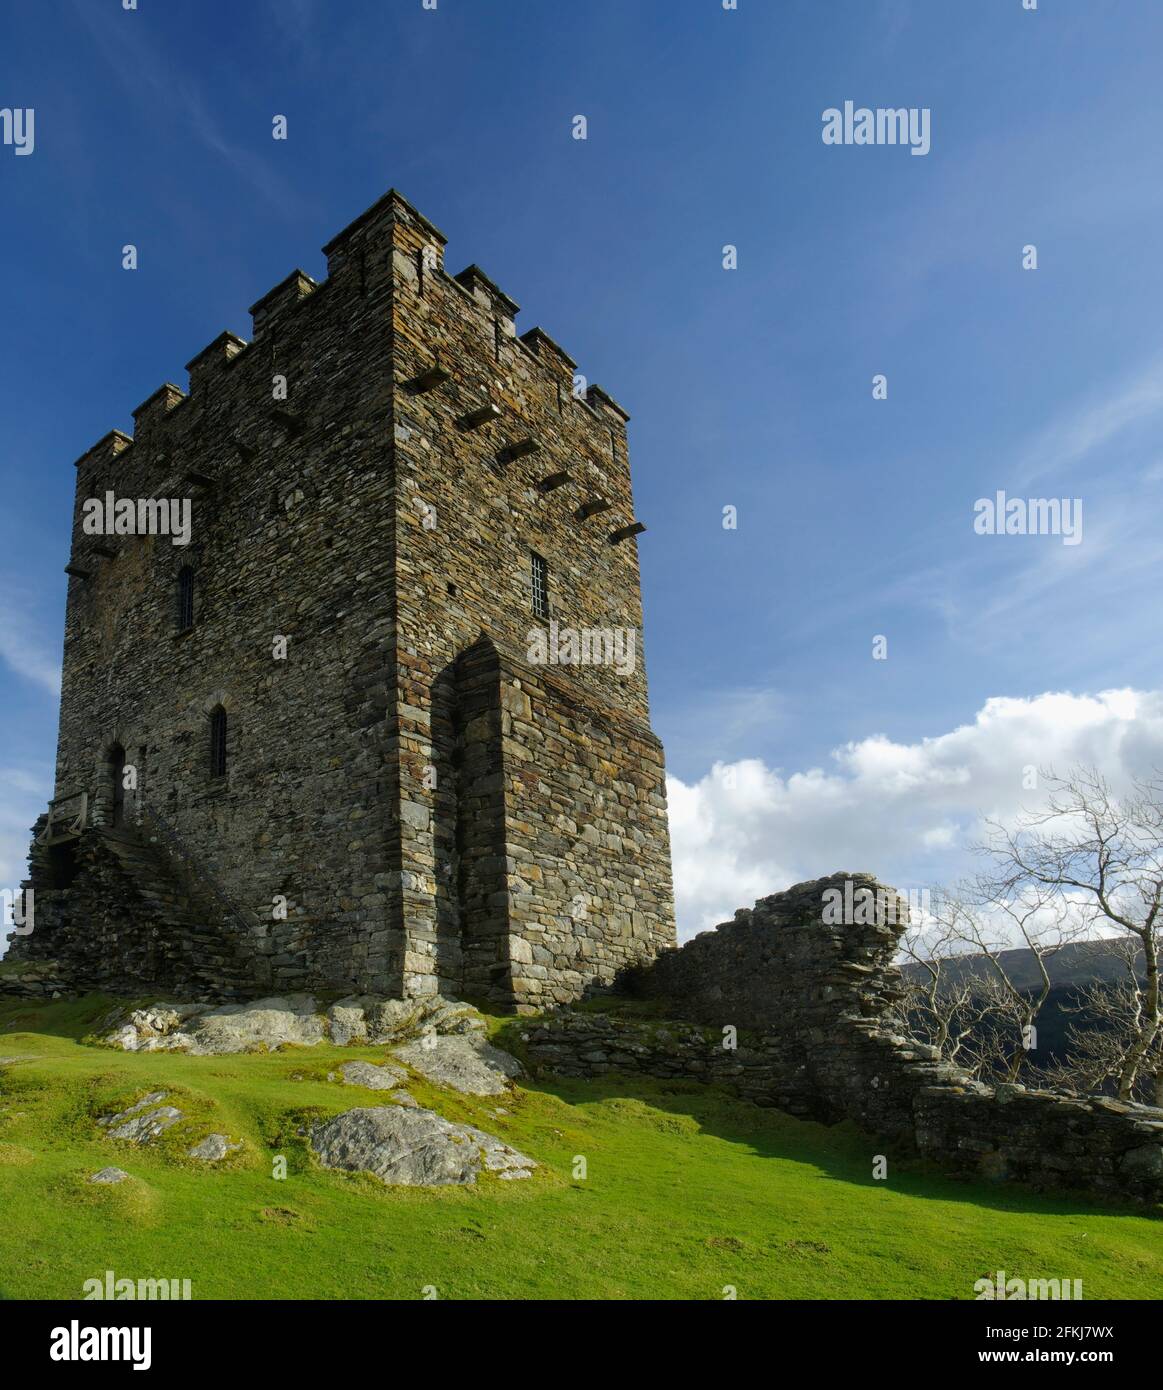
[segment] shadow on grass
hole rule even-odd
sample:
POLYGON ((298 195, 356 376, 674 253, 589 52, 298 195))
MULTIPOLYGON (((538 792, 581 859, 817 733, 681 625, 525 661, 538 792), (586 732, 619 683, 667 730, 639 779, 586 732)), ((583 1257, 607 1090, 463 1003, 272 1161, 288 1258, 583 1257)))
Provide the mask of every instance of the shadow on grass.
MULTIPOLYGON (((1127 1215, 1163 1221, 1163 1209, 1096 1197, 1090 1200, 1070 1191, 1048 1187, 1039 1193, 1017 1183, 961 1178, 900 1145, 892 1145, 862 1131, 849 1120, 831 1127, 742 1099, 723 1088, 693 1080, 671 1080, 614 1072, 592 1079, 565 1078, 534 1070, 520 1083, 524 1089, 550 1095, 572 1106, 618 1099, 633 1099, 665 1113, 694 1119, 702 1131, 730 1143, 746 1145, 759 1156, 812 1165, 826 1180, 935 1201, 966 1204, 995 1211, 1035 1215, 1127 1215), (882 1154, 889 1159, 890 1180, 872 1178, 874 1158, 882 1154)), ((493 1040, 516 1053, 520 1050, 520 1023, 504 1026, 493 1040)))
POLYGON ((4 1051, 8 1035, 28 1032, 78 1041, 93 1031, 94 1027, 115 1009, 141 1007, 141 999, 121 999, 99 994, 90 994, 74 1000, 46 1001, 0 997, 0 1056, 4 1051))

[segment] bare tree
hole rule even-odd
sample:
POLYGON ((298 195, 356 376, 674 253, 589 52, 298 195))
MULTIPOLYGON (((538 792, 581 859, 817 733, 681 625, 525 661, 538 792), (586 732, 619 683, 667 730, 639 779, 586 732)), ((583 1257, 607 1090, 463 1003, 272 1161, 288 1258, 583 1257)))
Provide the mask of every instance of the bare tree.
POLYGON ((1045 809, 1024 815, 1013 828, 990 822, 990 839, 983 849, 993 866, 977 880, 979 891, 997 903, 1033 900, 1051 904, 1074 929, 1114 938, 1137 964, 1113 991, 1095 988, 1090 997, 1105 1025, 1106 1043, 1091 1040, 1082 1053, 1090 1059, 1106 1056, 1104 1076, 1114 1083, 1120 1099, 1129 1100, 1146 1089, 1163 1101, 1163 1010, 1160 989, 1160 959, 1163 931, 1163 776, 1136 780, 1127 796, 1116 797, 1106 779, 1094 768, 1074 768, 1065 778, 1042 772, 1049 791, 1045 809))
POLYGON ((954 893, 939 892, 934 901, 931 921, 907 932, 902 949, 914 967, 908 974, 908 1002, 912 1027, 941 1050, 943 1058, 981 1077, 992 1075, 1015 1081, 1027 1064, 1034 1042, 1037 1019, 1052 988, 1047 961, 1085 929, 1076 914, 1044 888, 1024 886, 1019 892, 1000 891, 988 876, 980 876, 954 893), (1024 946, 1038 978, 1034 988, 1016 976, 1003 952, 1024 946))
MULTIPOLYGON (((1123 973, 1114 980, 1095 980, 1076 989, 1073 1004, 1063 1006, 1063 1011, 1080 1017, 1081 1023, 1071 1022, 1067 1028, 1065 1056, 1040 1071, 1045 1082, 1082 1094, 1098 1092, 1119 1084, 1128 1050, 1139 1032, 1141 1017, 1142 954, 1136 938, 1131 936, 1103 943, 1105 957, 1119 960, 1123 973)), ((1163 1106, 1163 1029, 1157 1034, 1127 1098, 1163 1106)))
POLYGON ((1002 1057, 999 1039, 1012 1030, 1004 1025, 1005 1004, 993 979, 980 979, 964 968, 967 958, 962 948, 937 922, 909 926, 900 944, 907 967, 903 977, 902 1011, 909 1030, 921 1040, 938 1049, 943 1060, 973 1076, 983 1078, 995 1072, 1002 1057))

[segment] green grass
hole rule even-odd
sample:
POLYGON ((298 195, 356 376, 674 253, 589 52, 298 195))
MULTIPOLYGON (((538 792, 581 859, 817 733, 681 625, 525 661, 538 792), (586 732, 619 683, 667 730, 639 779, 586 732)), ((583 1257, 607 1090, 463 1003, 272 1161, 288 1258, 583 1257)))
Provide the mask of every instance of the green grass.
POLYGON ((414 1081, 409 1088, 421 1104, 497 1134, 542 1165, 531 1180, 507 1184, 487 1175, 474 1188, 387 1189, 373 1179, 320 1170, 298 1134, 311 1117, 384 1102, 383 1096, 326 1081, 327 1072, 344 1058, 386 1059, 387 1049, 321 1047, 232 1057, 124 1053, 81 1043, 112 1002, 96 998, 52 1005, 0 1003, 0 1055, 28 1058, 0 1067, 0 1297, 78 1298, 85 1278, 191 1278, 195 1298, 421 1298, 429 1285, 443 1298, 721 1298, 728 1284, 743 1298, 973 1298, 973 1280, 1003 1269, 1013 1276, 1081 1279, 1086 1299, 1163 1297, 1163 1227, 1157 1215, 1002 1187, 958 1184, 923 1166, 890 1160, 888 1181, 871 1179, 875 1142, 845 1126, 829 1129, 758 1108, 708 1088, 617 1078, 596 1082, 536 1081, 507 1097, 457 1097, 414 1081), (94 1119, 160 1088, 191 1118, 146 1149, 104 1137, 94 1119), (210 1169, 185 1158, 186 1148, 213 1128, 245 1143, 244 1150, 210 1169), (87 1183, 89 1174, 111 1163, 125 1168, 133 1180, 110 1188, 87 1183), (287 1158, 287 1179, 272 1178, 273 1157, 287 1158), (572 1176, 577 1154, 588 1162, 584 1181, 572 1176))

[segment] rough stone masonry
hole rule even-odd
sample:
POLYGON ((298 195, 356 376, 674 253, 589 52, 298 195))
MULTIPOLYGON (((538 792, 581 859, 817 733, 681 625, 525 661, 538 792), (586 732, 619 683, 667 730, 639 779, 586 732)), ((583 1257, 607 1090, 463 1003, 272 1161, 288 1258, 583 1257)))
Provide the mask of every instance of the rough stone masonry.
POLYGON ((12 958, 43 963, 57 985, 193 990, 201 997, 314 987, 413 997, 441 992, 523 1010, 565 1002, 675 942, 662 746, 651 730, 640 639, 634 661, 538 661, 547 629, 641 635, 642 615, 625 412, 600 386, 579 387, 573 361, 538 327, 516 335, 517 305, 476 266, 446 274, 443 235, 393 190, 327 244, 328 278, 319 284, 298 269, 254 304, 251 342, 225 331, 189 362, 189 394, 167 382, 135 410, 133 438, 114 430, 78 459, 54 801, 37 825, 30 861, 36 926, 13 939, 12 958), (116 518, 125 497, 124 516, 160 515, 159 498, 193 505, 187 545, 159 528, 86 525, 95 514, 116 518))
POLYGON ((526 1044, 533 1063, 575 1077, 637 1072, 667 1078, 694 1078, 727 1086, 745 1098, 828 1124, 849 1119, 871 1134, 938 1160, 959 1175, 1015 1180, 1039 1188, 1072 1188, 1150 1203, 1163 1202, 1163 1109, 1016 1085, 980 1083, 941 1061, 937 1050, 908 1037, 901 1013, 902 980, 894 959, 908 914, 907 903, 868 875, 839 873, 762 899, 715 929, 633 971, 625 983, 634 993, 659 1001, 668 1022, 658 1023, 565 1010, 530 1024, 526 1044), (865 922, 829 923, 826 893, 865 888, 876 907, 865 922))

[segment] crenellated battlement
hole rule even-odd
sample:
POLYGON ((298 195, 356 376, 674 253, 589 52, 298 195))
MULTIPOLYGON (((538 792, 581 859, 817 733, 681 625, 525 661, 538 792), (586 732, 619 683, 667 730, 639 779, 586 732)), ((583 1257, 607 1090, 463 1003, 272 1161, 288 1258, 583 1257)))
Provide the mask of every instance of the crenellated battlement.
POLYGON ((258 340, 282 316, 289 310, 297 308, 301 301, 318 289, 317 282, 301 269, 297 269, 250 306, 249 312, 252 318, 252 338, 258 340))
POLYGON ((172 410, 187 401, 187 394, 173 383, 165 383, 148 397, 132 412, 135 423, 134 439, 140 437, 143 432, 148 432, 172 410))
POLYGON ((190 384, 189 391, 193 395, 221 375, 222 371, 249 345, 245 340, 228 331, 224 331, 186 364, 190 384))
POLYGON ((132 412, 135 432, 110 431, 77 462, 113 457, 143 432, 153 431, 177 407, 213 388, 240 356, 278 331, 304 303, 333 283, 356 287, 361 298, 378 286, 409 285, 422 294, 428 281, 452 287, 482 314, 482 331, 499 333, 501 340, 518 345, 576 403, 587 407, 598 422, 622 432, 630 416, 602 387, 590 383, 583 394, 573 395, 572 385, 577 363, 539 326, 518 335, 513 323, 521 307, 474 263, 452 276, 444 270, 445 235, 393 188, 322 247, 328 263, 328 277, 320 283, 298 267, 249 307, 252 323, 251 342, 226 329, 186 363, 189 384, 187 392, 168 381, 132 412))
POLYGON ((572 385, 572 376, 578 364, 540 327, 535 326, 520 336, 519 340, 541 360, 545 362, 554 370, 569 378, 572 385))
POLYGON ((452 277, 455 282, 468 291, 477 302, 489 313, 495 317, 512 322, 521 307, 508 296, 474 263, 452 277))
POLYGON ((118 429, 112 429, 87 450, 75 461, 74 466, 79 469, 93 463, 109 463, 127 448, 133 445, 133 437, 118 429))

